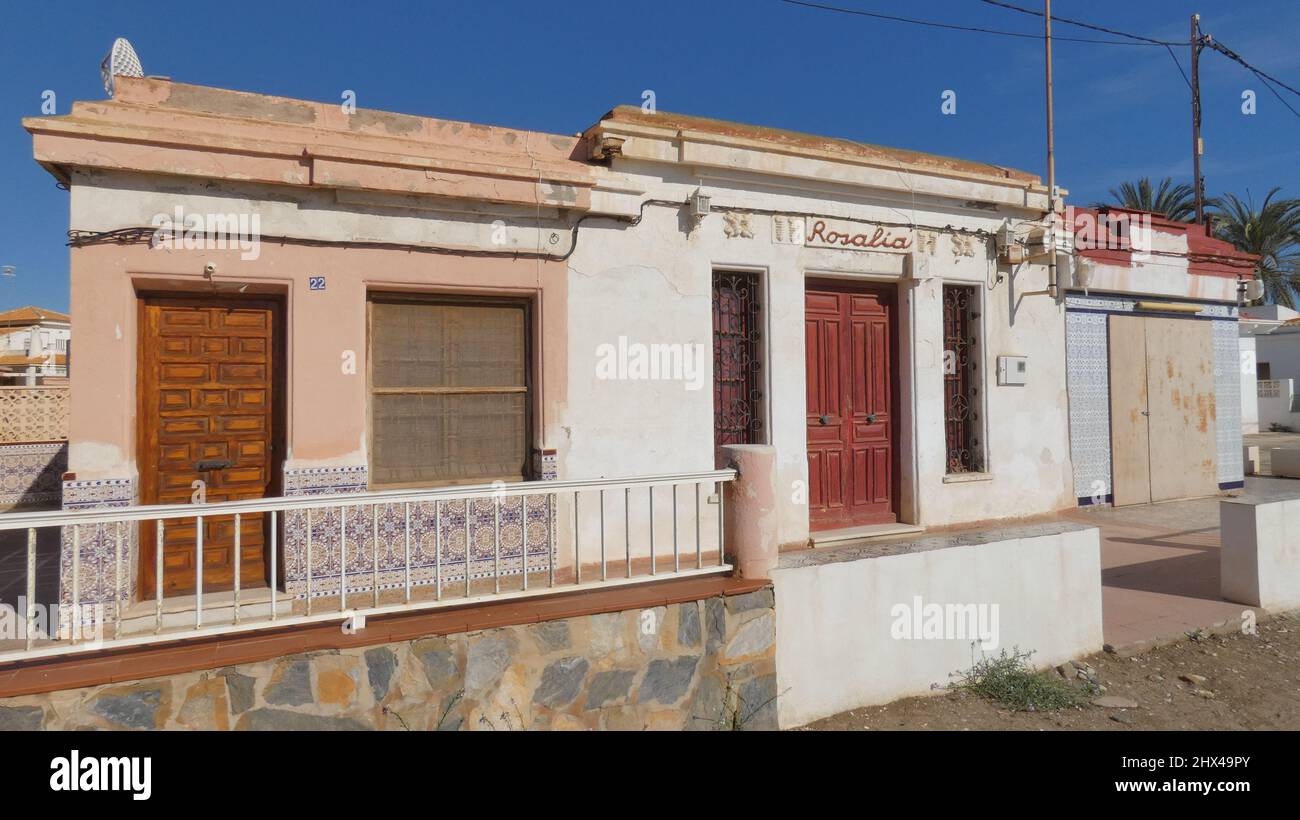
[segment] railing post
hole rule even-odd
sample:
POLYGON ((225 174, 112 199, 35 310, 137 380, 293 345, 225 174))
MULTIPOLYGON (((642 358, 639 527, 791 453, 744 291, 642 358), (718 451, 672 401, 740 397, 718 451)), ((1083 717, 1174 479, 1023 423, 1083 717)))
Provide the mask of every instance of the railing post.
POLYGON ((520 496, 521 506, 521 565, 522 587, 525 592, 528 588, 528 574, 527 535, 528 531, 527 504, 527 496, 520 496))
POLYGON ((196 556, 196 593, 195 628, 199 629, 202 625, 203 566, 203 516, 196 516, 196 544, 195 548, 196 556))
POLYGON ((380 599, 379 584, 379 548, 378 525, 378 505, 371 504, 372 526, 372 601, 375 608, 379 607, 380 599))
POLYGON ((155 585, 155 611, 156 617, 155 634, 161 633, 163 625, 163 600, 164 596, 163 583, 163 553, 165 521, 160 519, 156 522, 155 567, 154 581, 155 585))
POLYGON ((775 448, 769 445, 724 445, 723 452, 738 474, 735 480, 723 485, 720 498, 719 519, 720 550, 732 555, 738 576, 749 578, 769 578, 779 561, 778 504, 775 448))
POLYGON ((305 610, 308 615, 312 615, 312 552, 313 542, 312 511, 310 507, 306 511, 306 537, 305 560, 305 610))
POLYGON ((346 522, 346 514, 348 507, 344 505, 340 505, 340 519, 341 523, 340 542, 340 611, 344 611, 348 608, 346 598, 347 594, 346 584, 347 574, 347 556, 346 547, 347 543, 346 522))
POLYGON ((36 586, 35 582, 37 533, 35 528, 29 528, 27 532, 27 541, 26 604, 24 613, 26 624, 26 649, 32 649, 34 641, 36 604, 35 602, 36 586))
POLYGON ((271 540, 270 549, 270 593, 271 613, 270 617, 273 621, 277 619, 277 593, 278 551, 278 520, 277 511, 273 510, 270 513, 270 536, 271 540))
POLYGON ((234 517, 234 543, 233 547, 234 557, 233 620, 237 625, 240 621, 241 583, 242 559, 241 530, 242 524, 241 515, 236 513, 234 517))

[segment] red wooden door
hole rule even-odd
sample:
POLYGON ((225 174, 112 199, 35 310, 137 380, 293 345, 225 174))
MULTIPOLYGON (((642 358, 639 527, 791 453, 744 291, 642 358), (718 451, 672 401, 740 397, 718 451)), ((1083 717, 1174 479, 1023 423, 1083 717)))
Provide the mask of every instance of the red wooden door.
POLYGON ((810 525, 813 531, 897 521, 895 506, 895 423, 893 376, 893 297, 888 290, 824 282, 810 282, 806 294, 805 324, 810 525))

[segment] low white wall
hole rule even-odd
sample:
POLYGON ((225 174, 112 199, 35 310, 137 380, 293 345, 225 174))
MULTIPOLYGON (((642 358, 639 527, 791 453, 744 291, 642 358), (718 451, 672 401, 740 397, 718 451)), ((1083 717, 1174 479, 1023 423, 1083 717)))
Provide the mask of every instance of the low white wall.
POLYGON ((1273 611, 1284 611, 1300 607, 1300 498, 1244 496, 1220 501, 1221 542, 1220 559, 1221 594, 1225 599, 1273 611))
MULTIPOLYGON (((966 536, 961 539, 985 541, 869 558, 870 548, 787 554, 773 576, 777 601, 777 668, 780 726, 793 727, 841 712, 931 691, 932 684, 949 684, 951 673, 969 669, 981 651, 969 638, 913 639, 895 637, 898 606, 913 607, 918 595, 924 604, 954 605, 997 604, 998 645, 987 652, 995 656, 1002 648, 1033 652, 1034 665, 1054 664, 1099 650, 1103 646, 1099 530, 1068 525, 1044 525, 1004 530, 985 539, 966 536)), ((934 536, 934 543, 957 541, 957 537, 934 536)))
POLYGON ((1258 381, 1257 404, 1258 427, 1260 432, 1268 432, 1274 423, 1289 428, 1294 431, 1300 430, 1300 413, 1291 412, 1292 398, 1295 388, 1295 382, 1291 379, 1258 381))

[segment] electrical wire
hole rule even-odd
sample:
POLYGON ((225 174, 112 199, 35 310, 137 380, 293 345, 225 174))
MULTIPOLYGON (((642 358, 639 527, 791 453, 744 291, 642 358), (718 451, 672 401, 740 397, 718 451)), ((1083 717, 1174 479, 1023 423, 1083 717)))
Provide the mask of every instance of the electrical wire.
POLYGON ((1239 64, 1255 75, 1274 96, 1294 115, 1300 118, 1300 112, 1287 101, 1272 85, 1275 84, 1300 97, 1300 91, 1293 87, 1275 78, 1252 65, 1234 51, 1216 40, 1206 37, 1205 42, 1206 46, 1239 64))
MULTIPOLYGON (((1150 45, 1168 46, 1177 45, 1187 45, 1187 42, 1168 41, 1160 40, 1063 17, 1053 14, 1052 19, 1053 23, 1061 23, 1078 27, 1128 38, 1150 45)), ((1019 6, 999 0, 980 0, 987 4, 1033 16, 1044 17, 1044 12, 1019 6)), ((1059 39, 1053 36, 1053 40, 1059 39)))
MULTIPOLYGON (((627 227, 635 227, 643 220, 647 207, 652 205, 676 208, 685 207, 689 202, 654 198, 641 201, 636 217, 588 213, 576 220, 570 227, 572 239, 568 250, 562 255, 526 250, 503 251, 459 248, 368 240, 329 240, 284 236, 265 236, 260 239, 277 243, 326 247, 333 246, 362 249, 385 249, 438 254, 503 258, 539 258, 544 260, 567 261, 577 249, 580 226, 591 219, 608 219, 625 223, 627 227)), ((68 230, 67 246, 72 247, 114 243, 125 244, 151 243, 160 232, 158 227, 129 227, 103 231, 68 230)), ((949 224, 943 227, 917 224, 913 222, 891 222, 867 219, 873 225, 993 238, 995 233, 987 230, 963 228, 949 224)), ((859 221, 854 217, 832 214, 716 204, 713 209, 763 215, 789 215, 848 221, 859 221)))
MULTIPOLYGON (((813 2, 806 0, 780 0, 787 4, 826 11, 936 28, 941 29, 1028 39, 1041 40, 1045 39, 1045 35, 947 23, 883 14, 813 2)), ((1126 46, 1162 45, 1158 42, 1133 42, 1092 38, 1052 37, 1053 41, 1126 46)))
POLYGON ((1212 49, 1237 62, 1266 81, 1270 81, 1292 93, 1300 96, 1300 89, 1291 86, 1253 66, 1238 54, 1215 39, 1207 38, 1206 45, 1212 49))

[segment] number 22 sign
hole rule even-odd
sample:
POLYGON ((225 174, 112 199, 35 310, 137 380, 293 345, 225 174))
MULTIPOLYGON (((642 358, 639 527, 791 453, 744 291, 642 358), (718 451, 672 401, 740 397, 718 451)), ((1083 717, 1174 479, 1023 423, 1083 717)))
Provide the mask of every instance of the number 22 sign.
POLYGON ((314 276, 309 278, 309 290, 316 291, 322 291, 326 289, 326 278, 323 276, 314 276))

